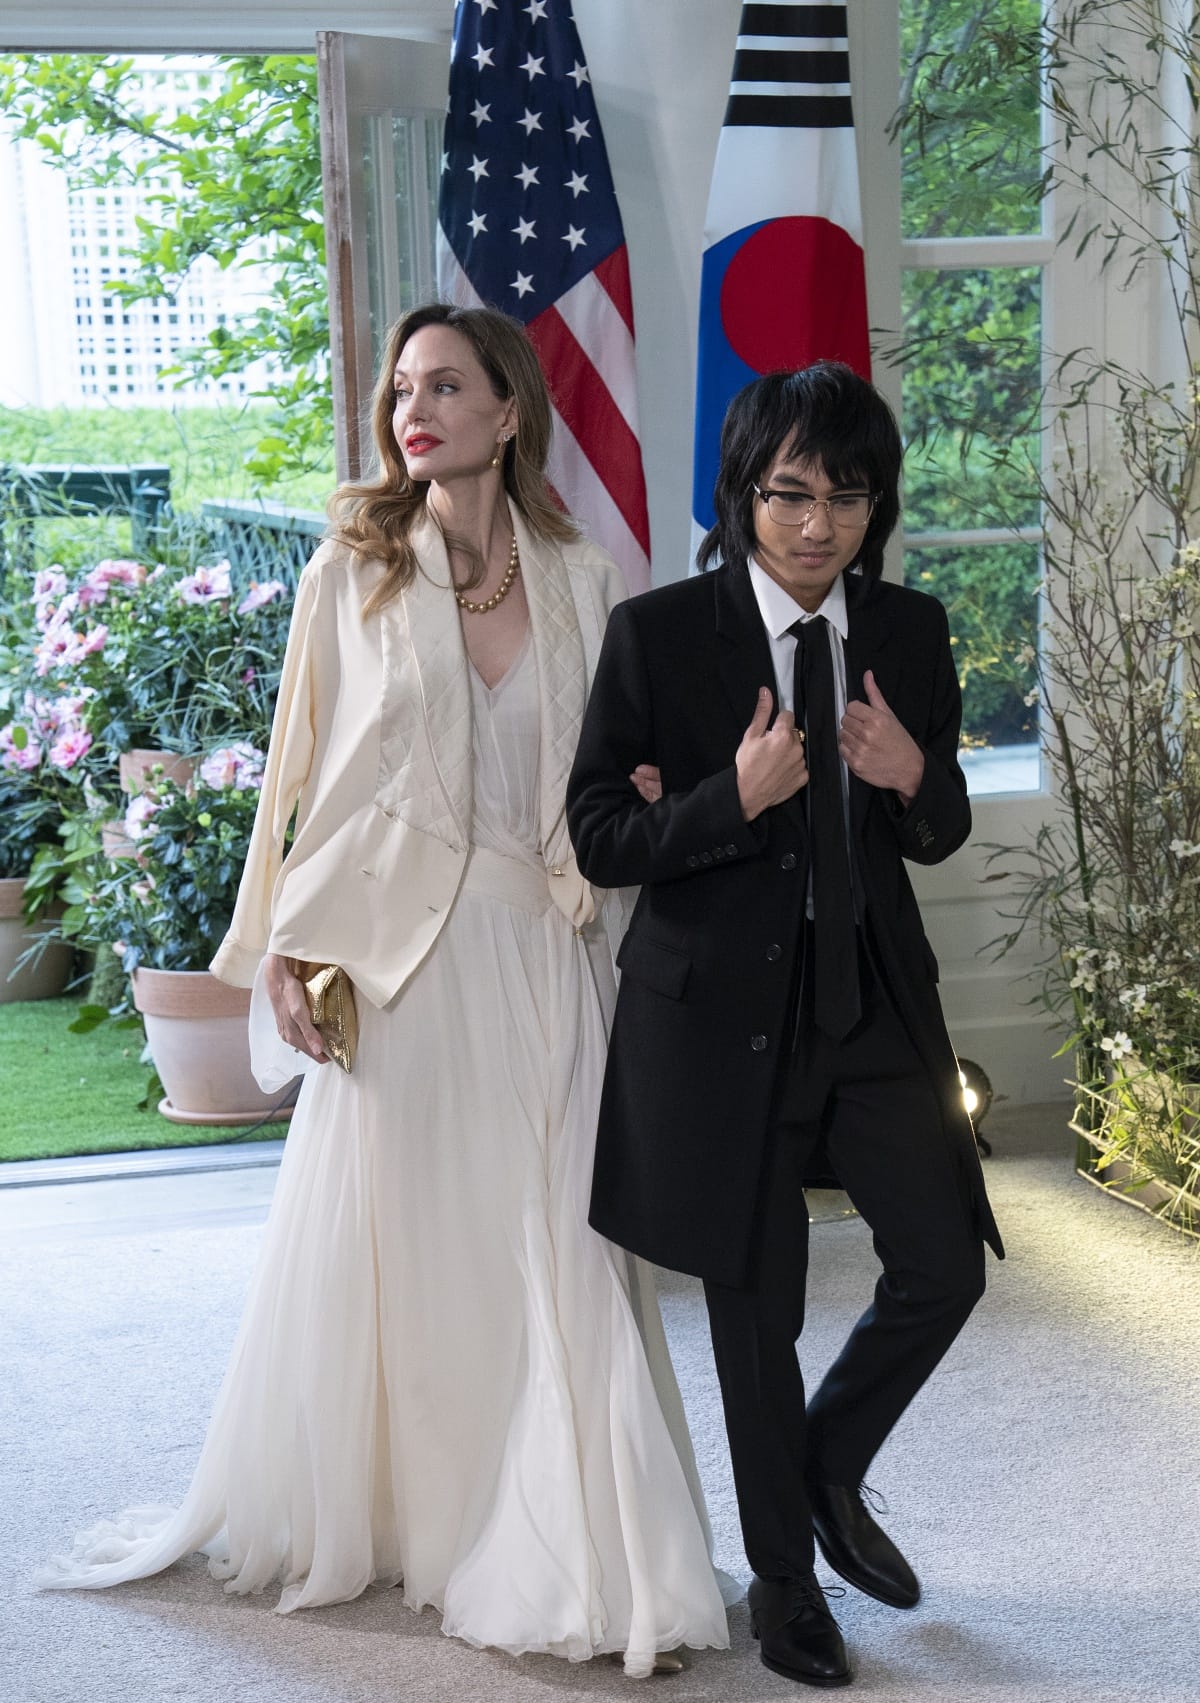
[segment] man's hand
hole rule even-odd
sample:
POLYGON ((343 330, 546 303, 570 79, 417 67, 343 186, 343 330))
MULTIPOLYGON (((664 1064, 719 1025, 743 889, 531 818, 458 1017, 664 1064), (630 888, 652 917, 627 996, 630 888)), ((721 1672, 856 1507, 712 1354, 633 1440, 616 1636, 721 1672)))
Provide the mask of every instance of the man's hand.
POLYGON ((905 805, 911 804, 919 789, 924 771, 925 755, 891 710, 875 682, 874 673, 868 669, 862 678, 868 702, 853 701, 848 704, 840 729, 839 750, 850 771, 872 786, 894 790, 905 805))
POLYGON ((293 972, 290 962, 285 956, 269 953, 265 956, 264 983, 275 1017, 278 1032, 285 1042, 297 1050, 308 1054, 319 1063, 328 1062, 321 1037, 310 1019, 302 982, 293 972))
POLYGON ((645 803, 654 803, 661 799, 663 791, 660 771, 657 766, 650 764, 639 764, 628 777, 645 803))
POLYGON ((809 780, 803 734, 796 730, 793 713, 782 710, 768 731, 774 699, 770 690, 764 686, 760 689, 755 712, 736 753, 738 791, 744 819, 751 822, 764 810, 794 796, 809 780))

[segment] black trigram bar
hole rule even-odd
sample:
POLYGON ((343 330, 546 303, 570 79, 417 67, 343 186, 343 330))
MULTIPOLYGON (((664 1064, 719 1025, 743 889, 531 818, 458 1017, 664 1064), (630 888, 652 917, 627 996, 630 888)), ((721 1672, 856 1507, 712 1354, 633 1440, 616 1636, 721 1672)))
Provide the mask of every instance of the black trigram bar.
POLYGON ((741 126, 815 128, 853 128, 851 96, 847 95, 791 96, 734 94, 729 97, 723 121, 724 126, 741 126))
POLYGON ((846 5, 793 5, 748 3, 743 5, 740 31, 743 35, 806 36, 816 39, 846 37, 848 26, 846 5))
POLYGON ((821 84, 849 83, 849 54, 844 51, 764 50, 743 48, 736 51, 731 79, 736 82, 797 82, 821 84))

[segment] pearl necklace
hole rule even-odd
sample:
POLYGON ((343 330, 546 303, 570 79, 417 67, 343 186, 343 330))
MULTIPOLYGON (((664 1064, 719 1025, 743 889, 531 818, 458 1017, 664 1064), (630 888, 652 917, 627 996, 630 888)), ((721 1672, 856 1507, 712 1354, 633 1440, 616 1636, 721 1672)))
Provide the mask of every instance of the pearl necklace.
POLYGON ((495 594, 484 602, 473 602, 466 597, 463 592, 456 588, 454 594, 459 607, 464 611, 471 614, 481 614, 491 611, 501 603, 510 591, 519 573, 519 558, 517 540, 514 531, 506 572, 495 594))

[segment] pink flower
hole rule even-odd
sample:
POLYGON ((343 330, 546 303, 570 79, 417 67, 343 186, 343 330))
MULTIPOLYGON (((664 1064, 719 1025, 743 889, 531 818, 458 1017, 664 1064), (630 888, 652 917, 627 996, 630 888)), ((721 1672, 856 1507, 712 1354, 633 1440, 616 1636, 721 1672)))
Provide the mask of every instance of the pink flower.
POLYGON ((98 624, 86 636, 82 638, 75 654, 71 657, 71 661, 78 661, 90 655, 99 653, 103 649, 108 637, 108 627, 103 624, 98 624))
POLYGON ((61 730, 72 728, 77 724, 89 699, 95 696, 94 688, 88 688, 73 696, 65 695, 52 701, 34 700, 34 706, 37 714, 45 724, 47 734, 54 734, 61 730))
POLYGON ((252 684, 256 678, 256 670, 252 667, 248 667, 241 677, 241 683, 248 686, 252 684))
POLYGON ((65 593, 68 581, 65 572, 57 565, 37 571, 34 582, 33 599, 36 603, 59 597, 65 593))
POLYGON ((231 787, 239 791, 258 790, 261 786, 266 755, 246 742, 239 742, 212 752, 200 766, 200 779, 205 785, 217 789, 231 787))
POLYGON ((152 831, 151 822, 160 805, 145 792, 133 797, 127 807, 122 823, 123 831, 130 840, 135 842, 142 839, 152 831))
POLYGON ((110 587, 117 584, 133 587, 141 586, 146 581, 147 569, 142 565, 132 561, 106 559, 98 564, 86 576, 78 592, 81 605, 85 607, 103 603, 107 597, 110 587))
POLYGON ((148 570, 144 565, 131 560, 115 559, 105 559, 96 566, 88 576, 88 581, 109 584, 123 584, 129 586, 140 586, 146 581, 148 570))
POLYGON ((85 755, 93 743, 91 734, 84 730, 80 729, 70 732, 62 733, 51 747, 49 754, 50 762, 56 767, 63 770, 71 768, 85 755))
POLYGON ((35 609, 35 617, 38 627, 44 629, 54 617, 56 601, 66 593, 67 577, 60 567, 55 566, 38 571, 35 577, 32 599, 35 609))
POLYGON ((30 772, 39 766, 44 751, 40 741, 29 736, 29 729, 24 729, 26 737, 23 743, 18 744, 15 735, 16 723, 11 723, 0 731, 0 768, 30 772))
POLYGON ((193 605, 204 605, 229 598, 232 594, 230 562, 224 561, 211 568, 202 567, 178 582, 177 593, 184 602, 193 605))
POLYGON ((73 653, 82 637, 64 620, 60 619, 56 612, 55 618, 46 629, 35 653, 35 671, 40 678, 51 671, 73 660, 73 653))
POLYGON ((237 609, 239 616, 250 613, 286 594, 287 587, 280 580, 271 580, 263 583, 252 582, 250 588, 237 609))

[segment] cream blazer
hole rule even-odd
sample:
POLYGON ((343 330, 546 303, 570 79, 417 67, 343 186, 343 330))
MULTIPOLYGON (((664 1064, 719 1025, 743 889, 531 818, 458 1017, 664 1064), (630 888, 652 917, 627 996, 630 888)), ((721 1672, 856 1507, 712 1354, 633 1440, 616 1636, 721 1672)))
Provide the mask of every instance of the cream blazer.
MULTIPOLYGON (((442 533, 428 518, 413 533, 420 570, 408 587, 364 621, 362 606, 384 571, 330 540, 319 548, 299 579, 260 801, 231 926, 210 967, 218 978, 249 987, 265 951, 341 965, 366 997, 380 1007, 392 999, 430 951, 454 902, 467 862, 473 810, 472 716, 467 657, 442 533), (284 836, 295 809, 295 838, 284 859, 284 836)), ((583 540, 557 545, 534 538, 510 503, 528 606, 540 694, 541 848, 553 901, 578 929, 591 920, 599 900, 577 869, 565 822, 565 789, 608 612, 626 593, 619 570, 604 550, 583 540)))

